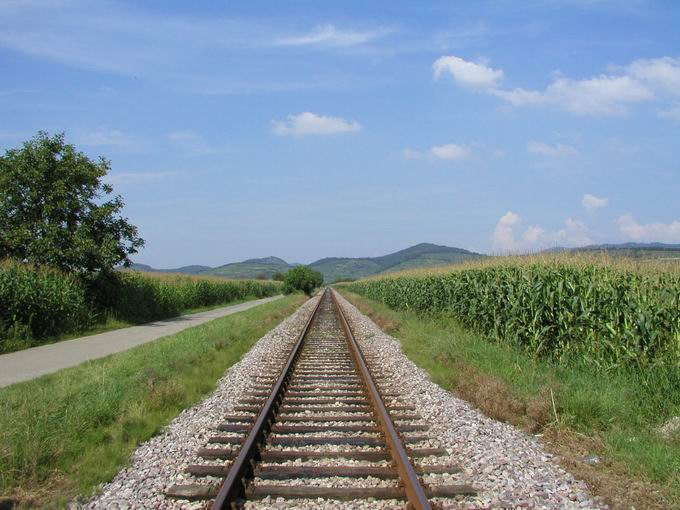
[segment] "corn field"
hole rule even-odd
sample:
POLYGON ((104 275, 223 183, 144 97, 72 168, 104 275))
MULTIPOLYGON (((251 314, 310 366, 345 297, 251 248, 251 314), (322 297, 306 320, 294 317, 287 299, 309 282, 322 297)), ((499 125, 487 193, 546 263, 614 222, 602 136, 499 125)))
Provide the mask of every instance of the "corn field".
POLYGON ((487 262, 466 264, 446 270, 422 271, 363 280, 343 285, 346 289, 400 310, 411 310, 421 314, 446 314, 497 342, 511 342, 524 347, 535 355, 552 358, 558 361, 585 361, 607 369, 633 366, 648 369, 660 364, 677 363, 680 358, 680 273, 676 270, 638 267, 627 263, 614 263, 592 259, 583 260, 560 257, 549 259, 524 257, 520 258, 494 258, 487 262))
POLYGON ((238 300, 271 296, 281 292, 281 283, 272 281, 248 280, 232 280, 174 275, 145 275, 135 272, 116 273, 102 285, 97 282, 86 281, 53 269, 36 267, 11 261, 0 262, 0 352, 38 344, 44 339, 85 330, 110 318, 131 323, 140 323, 175 316, 188 309, 229 303, 238 300))

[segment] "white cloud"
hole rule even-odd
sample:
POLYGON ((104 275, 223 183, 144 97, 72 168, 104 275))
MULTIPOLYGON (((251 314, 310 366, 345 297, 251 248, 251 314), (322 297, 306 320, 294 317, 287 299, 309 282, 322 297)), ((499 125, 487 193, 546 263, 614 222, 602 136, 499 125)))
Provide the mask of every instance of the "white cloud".
POLYGON ((119 172, 108 174, 105 178, 106 182, 113 184, 143 184, 164 181, 181 174, 178 172, 119 172))
POLYGON ((283 136, 291 135, 295 136, 314 135, 328 135, 355 132, 362 130, 361 125, 355 121, 351 121, 338 117, 318 115, 310 112, 304 112, 297 115, 289 115, 286 120, 271 120, 272 130, 275 134, 283 136))
POLYGON ((512 211, 508 211, 499 220, 494 230, 492 238, 494 248, 502 252, 528 252, 556 246, 581 246, 593 243, 588 227, 583 222, 569 218, 564 221, 565 227, 552 233, 537 225, 529 225, 520 236, 522 218, 512 211))
POLYGON ((437 79, 446 73, 450 74, 458 85, 465 87, 476 89, 491 89, 497 87, 503 79, 504 75, 503 71, 491 68, 484 63, 478 63, 470 62, 456 56, 442 56, 433 63, 434 78, 437 79))
MULTIPOLYGON (((574 79, 564 76, 558 76, 543 90, 529 90, 522 88, 505 90, 494 87, 486 89, 490 93, 501 98, 514 106, 544 105, 579 115, 608 116, 622 116, 627 114, 633 105, 661 99, 664 95, 680 96, 680 59, 668 57, 653 59, 639 59, 624 67, 614 68, 611 74, 602 74, 584 79, 574 79)), ((675 116, 675 109, 660 112, 661 116, 675 116)))
POLYGON ((521 219, 517 214, 511 211, 507 211, 499 220, 494 230, 493 237, 493 244, 496 249, 507 251, 511 251, 517 249, 517 242, 515 239, 514 227, 520 223, 521 219))
POLYGON ((680 220, 675 220, 668 224, 660 223, 641 224, 637 222, 632 214, 628 213, 619 217, 617 221, 620 230, 622 234, 631 239, 639 241, 676 242, 680 242, 680 220))
POLYGON ((411 149, 407 148, 402 150, 402 156, 406 159, 418 159, 422 157, 422 154, 418 151, 411 149))
POLYGON ((676 120, 680 120, 680 102, 675 102, 669 109, 661 110, 657 113, 660 117, 665 118, 676 120))
POLYGON ((540 142, 532 141, 527 143, 527 152, 553 158, 560 158, 578 155, 578 150, 572 146, 561 144, 551 145, 540 142))
POLYGON ((582 246, 592 244, 592 240, 588 227, 581 221, 568 218, 565 221, 566 228, 558 230, 556 233, 547 240, 552 246, 562 245, 573 246, 582 246))
POLYGON ((470 155, 470 151, 466 147, 455 144, 447 144, 439 146, 433 146, 430 150, 430 154, 437 159, 450 160, 458 160, 466 158, 470 155))
POLYGON ((584 194, 581 202, 583 207, 587 210, 593 210, 605 207, 609 203, 609 198, 605 197, 598 197, 594 195, 590 194, 584 194))
POLYGON ((516 88, 512 90, 498 90, 498 89, 490 91, 492 94, 504 99, 514 106, 538 105, 546 102, 546 98, 541 92, 526 90, 522 88, 516 88))
POLYGON ((652 59, 639 59, 630 64, 627 68, 627 72, 639 80, 644 82, 655 88, 672 95, 680 96, 680 59, 667 57, 652 59))
POLYGON ((534 244, 538 242, 545 235, 545 231, 543 228, 536 226, 529 226, 525 231, 522 237, 525 242, 530 244, 534 244))
POLYGON ((281 46, 322 46, 343 47, 363 44, 369 41, 383 36, 389 34, 392 30, 386 28, 370 31, 362 31, 340 30, 330 23, 316 28, 313 32, 300 36, 283 38, 278 40, 277 44, 281 46))
POLYGON ((629 76, 615 76, 601 75, 593 78, 582 80, 573 80, 566 78, 559 78, 549 85, 545 93, 548 102, 558 108, 580 115, 590 115, 621 116, 627 113, 630 105, 651 100, 655 97, 652 92, 640 82, 629 76))

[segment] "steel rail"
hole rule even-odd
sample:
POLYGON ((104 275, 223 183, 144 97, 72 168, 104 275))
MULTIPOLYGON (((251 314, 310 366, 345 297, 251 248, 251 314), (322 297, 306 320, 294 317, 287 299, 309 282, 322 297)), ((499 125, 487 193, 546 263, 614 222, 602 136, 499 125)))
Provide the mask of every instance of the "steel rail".
POLYGON ((266 436, 270 432, 274 417, 280 404, 293 371, 295 363, 301 352, 307 332, 318 314, 324 296, 322 295, 298 337, 284 367, 275 384, 269 397, 263 406, 250 432, 242 444, 238 454, 234 460, 212 506, 212 510, 226 510, 235 505, 239 498, 245 497, 245 480, 253 476, 255 462, 260 460, 260 449, 266 440, 266 436))
POLYGON ((398 471, 399 477, 404 485, 404 489, 410 504, 417 510, 423 510, 432 508, 428 500, 423 487, 394 424, 368 368, 366 361, 340 306, 334 291, 330 291, 334 305, 347 338, 353 358, 364 382, 386 440, 387 446, 398 471))

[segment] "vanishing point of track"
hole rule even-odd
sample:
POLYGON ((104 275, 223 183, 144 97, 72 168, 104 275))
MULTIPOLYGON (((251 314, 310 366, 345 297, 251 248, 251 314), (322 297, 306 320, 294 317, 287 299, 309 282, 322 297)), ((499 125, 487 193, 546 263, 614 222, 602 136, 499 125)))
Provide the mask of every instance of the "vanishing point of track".
POLYGON ((414 509, 430 509, 432 497, 459 497, 476 493, 472 486, 460 484, 424 484, 421 476, 437 473, 457 473, 460 467, 440 464, 417 464, 420 458, 447 455, 444 449, 409 445, 427 439, 427 425, 422 423, 414 405, 400 398, 397 383, 365 357, 351 330, 333 291, 326 289, 289 352, 272 354, 268 364, 264 365, 245 401, 217 426, 218 431, 230 435, 215 435, 209 439, 210 447, 199 449, 198 456, 206 460, 205 464, 188 466, 187 472, 195 477, 217 477, 222 483, 204 483, 172 486, 165 495, 175 498, 212 501, 212 509, 238 508, 246 501, 266 498, 351 500, 382 499, 403 499, 414 509), (323 484, 323 480, 338 478, 358 480, 357 484, 323 484), (377 486, 363 486, 360 480, 368 477, 388 481, 377 486), (311 479, 317 480, 313 485, 305 483, 311 479))

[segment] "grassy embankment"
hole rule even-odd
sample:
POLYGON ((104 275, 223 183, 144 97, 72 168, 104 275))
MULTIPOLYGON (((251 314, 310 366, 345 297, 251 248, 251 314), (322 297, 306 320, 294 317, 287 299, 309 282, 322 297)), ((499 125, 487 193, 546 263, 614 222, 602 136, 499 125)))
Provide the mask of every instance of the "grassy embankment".
POLYGON ((277 294, 280 290, 279 282, 248 280, 234 280, 161 274, 146 275, 134 272, 119 273, 104 281, 88 281, 48 268, 35 268, 29 265, 7 261, 0 263, 0 354, 76 336, 104 331, 179 315, 183 313, 277 294))
POLYGON ((129 456, 136 446, 154 435, 175 416, 210 392, 227 367, 238 361, 258 339, 301 305, 306 298, 296 294, 182 332, 164 339, 31 381, 0 389, 0 508, 3 497, 20 503, 20 508, 61 508, 76 494, 90 495, 97 485, 110 479, 128 462, 129 456))
POLYGON ((438 270, 418 271, 360 281, 339 287, 345 295, 401 341, 406 355, 429 372, 437 383, 458 393, 493 417, 541 434, 551 450, 560 455, 566 467, 590 483, 595 492, 605 496, 618 508, 680 508, 680 431, 663 436, 658 429, 680 412, 680 271, 677 266, 641 264, 590 257, 497 259, 438 270), (602 460, 593 466, 582 461, 590 454, 597 454, 602 460))

